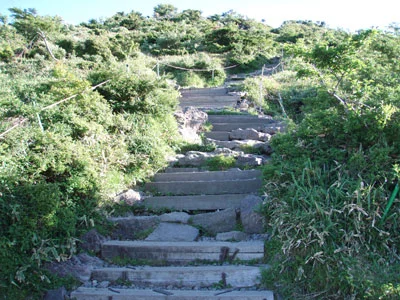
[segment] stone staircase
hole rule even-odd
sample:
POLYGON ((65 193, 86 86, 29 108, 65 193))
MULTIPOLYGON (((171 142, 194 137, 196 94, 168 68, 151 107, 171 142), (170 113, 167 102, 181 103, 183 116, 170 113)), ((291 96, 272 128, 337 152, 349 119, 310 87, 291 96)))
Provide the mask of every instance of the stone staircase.
MULTIPOLYGON (((143 205, 151 211, 170 211, 164 214, 110 218, 116 225, 112 240, 102 242, 101 257, 110 262, 108 267, 93 269, 90 281, 103 284, 85 285, 72 292, 71 297, 78 300, 167 299, 229 299, 274 300, 273 292, 260 288, 261 272, 269 272, 265 260, 264 245, 268 237, 263 231, 263 217, 253 210, 264 201, 260 196, 262 185, 261 172, 257 167, 265 164, 271 151, 268 142, 271 135, 283 129, 283 125, 269 117, 263 117, 247 115, 210 115, 209 120, 213 127, 212 131, 205 133, 204 142, 217 145, 216 151, 207 153, 192 151, 179 155, 163 173, 156 174, 151 182, 146 183, 142 189, 153 196, 144 199, 143 205), (219 171, 209 171, 204 166, 208 158, 223 157, 233 157, 235 164, 233 168, 219 171), (123 268, 114 264, 115 260, 122 261, 123 268), (250 147, 256 154, 242 152, 250 147), (139 238, 143 232, 148 234, 139 238)), ((228 95, 226 88, 182 90, 181 106, 192 106, 207 110, 221 109, 227 106, 235 106, 239 97, 228 95)))

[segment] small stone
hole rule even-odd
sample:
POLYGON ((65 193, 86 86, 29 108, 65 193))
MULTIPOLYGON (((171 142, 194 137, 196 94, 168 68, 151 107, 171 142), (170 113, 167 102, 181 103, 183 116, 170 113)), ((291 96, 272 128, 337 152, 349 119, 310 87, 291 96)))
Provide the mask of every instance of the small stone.
POLYGON ((236 231, 230 231, 232 232, 228 232, 218 233, 216 236, 216 240, 219 241, 243 241, 248 239, 248 234, 244 233, 246 232, 236 231))
POLYGON ((188 214, 184 212, 171 212, 173 213, 164 214, 160 216, 160 220, 161 222, 180 223, 187 224, 190 218, 189 214, 188 214))

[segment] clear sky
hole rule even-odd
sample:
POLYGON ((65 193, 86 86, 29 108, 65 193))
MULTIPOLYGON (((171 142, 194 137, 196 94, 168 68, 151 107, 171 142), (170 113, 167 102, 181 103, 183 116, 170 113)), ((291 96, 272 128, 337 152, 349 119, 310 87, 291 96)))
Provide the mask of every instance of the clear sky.
POLYGON ((382 29, 394 22, 400 23, 400 0, 308 0, 198 0, 194 1, 186 0, 0 0, 0 13, 7 14, 10 7, 27 8, 36 8, 40 15, 60 16, 66 23, 75 24, 86 22, 90 19, 108 18, 117 12, 129 12, 133 10, 140 12, 145 16, 151 16, 155 6, 161 3, 174 5, 180 11, 187 9, 197 9, 202 11, 204 16, 223 13, 232 9, 241 14, 260 21, 264 19, 266 24, 277 28, 286 20, 302 20, 325 21, 329 27, 340 28, 353 31, 377 26, 382 29))

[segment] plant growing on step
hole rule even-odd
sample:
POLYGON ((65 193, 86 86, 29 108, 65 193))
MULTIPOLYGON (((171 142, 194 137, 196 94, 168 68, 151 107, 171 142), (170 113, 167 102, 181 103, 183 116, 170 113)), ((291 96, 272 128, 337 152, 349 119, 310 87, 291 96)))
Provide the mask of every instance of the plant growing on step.
POLYGON ((236 165, 236 161, 235 157, 231 156, 226 156, 221 154, 207 159, 205 162, 206 167, 211 171, 221 171, 226 170, 232 168, 236 165))

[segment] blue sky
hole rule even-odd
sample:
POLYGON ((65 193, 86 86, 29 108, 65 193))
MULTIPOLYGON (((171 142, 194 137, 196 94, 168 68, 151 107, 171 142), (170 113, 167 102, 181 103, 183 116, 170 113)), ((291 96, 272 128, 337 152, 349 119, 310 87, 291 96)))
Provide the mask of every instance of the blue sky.
POLYGON ((145 16, 152 15, 155 6, 161 3, 174 5, 180 11, 187 9, 198 9, 202 11, 204 16, 222 13, 232 9, 241 14, 257 20, 265 19, 265 23, 274 27, 279 27, 284 20, 301 20, 324 21, 332 28, 340 28, 353 31, 358 29, 369 28, 376 26, 382 29, 394 22, 400 23, 400 0, 336 0, 332 1, 316 0, 200 0, 193 1, 185 0, 66 0, 0 0, 0 13, 7 14, 10 7, 27 8, 36 8, 40 15, 61 16, 66 23, 77 24, 93 18, 97 19, 109 17, 120 11, 129 12, 133 10, 140 12, 145 16))

